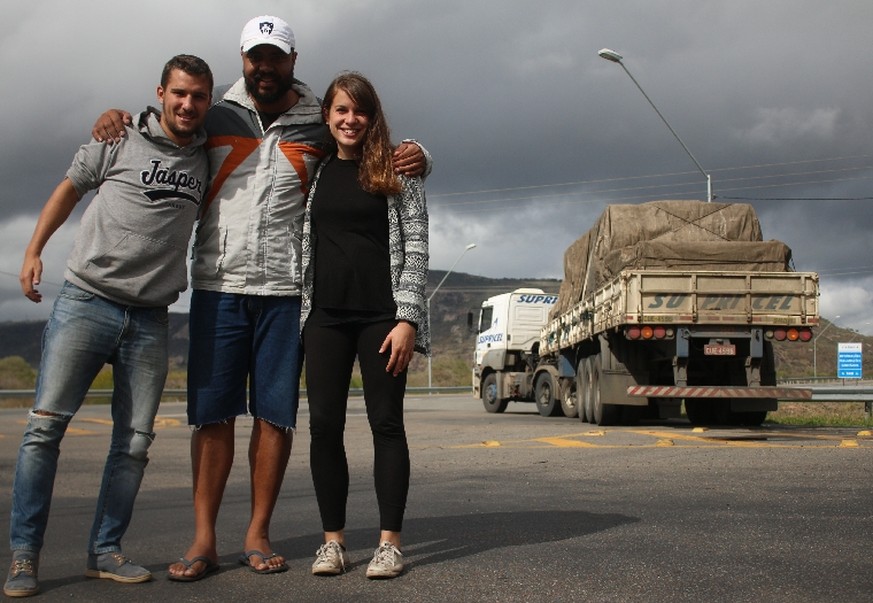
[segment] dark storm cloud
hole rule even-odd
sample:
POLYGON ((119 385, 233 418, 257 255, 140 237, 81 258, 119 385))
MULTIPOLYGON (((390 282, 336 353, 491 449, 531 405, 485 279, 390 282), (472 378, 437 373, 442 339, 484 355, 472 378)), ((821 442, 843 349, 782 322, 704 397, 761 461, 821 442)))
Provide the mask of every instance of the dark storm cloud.
MULTIPOLYGON (((218 82, 230 82, 239 75, 238 34, 243 23, 257 12, 278 14, 293 24, 298 42, 297 74, 320 95, 333 75, 343 69, 357 69, 372 77, 384 101, 394 136, 422 139, 438 163, 427 183, 431 213, 432 268, 447 269, 469 242, 477 243, 455 270, 494 277, 561 277, 563 249, 590 226, 606 203, 633 203, 662 198, 704 198, 703 176, 620 67, 599 58, 596 51, 607 46, 624 55, 627 67, 712 178, 715 194, 724 200, 751 200, 760 215, 765 238, 782 239, 793 248, 797 269, 822 271, 824 316, 840 316, 839 324, 866 330, 873 287, 869 199, 873 194, 872 102, 873 63, 866 57, 873 5, 865 0, 696 2, 689 0, 603 2, 564 0, 539 2, 450 0, 435 2, 390 0, 265 2, 256 7, 227 1, 182 4, 156 0, 146 12, 96 0, 73 3, 40 0, 9 8, 0 29, 2 80, 15 87, 15 101, 2 112, 0 251, 0 308, 3 318, 23 312, 15 274, 37 213, 100 112, 111 105, 136 110, 151 102, 162 62, 177 52, 197 53, 211 63, 218 82), (128 26, 87 34, 108 9, 137 20, 139 30, 162 32, 157 38, 132 36, 128 26)), ((51 280, 59 280, 73 227, 50 244, 51 280)))

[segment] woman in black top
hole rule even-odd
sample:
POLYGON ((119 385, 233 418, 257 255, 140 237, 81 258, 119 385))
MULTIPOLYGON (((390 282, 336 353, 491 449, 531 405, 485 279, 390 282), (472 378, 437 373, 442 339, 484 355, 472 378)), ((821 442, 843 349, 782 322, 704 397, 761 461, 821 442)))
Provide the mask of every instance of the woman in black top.
POLYGON ((307 392, 310 407, 311 467, 326 543, 318 549, 312 572, 317 575, 342 574, 349 562, 344 537, 349 476, 343 439, 349 382, 356 357, 361 369, 366 407, 374 444, 374 481, 380 513, 380 542, 366 573, 368 578, 393 578, 403 571, 400 537, 409 484, 410 463, 403 419, 403 404, 408 366, 414 351, 429 353, 425 296, 428 267, 428 219, 421 179, 395 175, 392 165, 393 148, 379 99, 371 83, 358 73, 345 73, 334 79, 324 96, 323 113, 337 149, 319 168, 312 185, 305 215, 303 250, 304 291, 302 316, 307 392))

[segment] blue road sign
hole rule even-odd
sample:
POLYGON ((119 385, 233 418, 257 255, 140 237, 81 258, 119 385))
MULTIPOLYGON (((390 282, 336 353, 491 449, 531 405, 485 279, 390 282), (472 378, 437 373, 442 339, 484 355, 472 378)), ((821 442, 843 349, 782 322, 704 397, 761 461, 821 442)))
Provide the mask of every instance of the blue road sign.
POLYGON ((838 343, 837 377, 843 379, 862 379, 862 343, 858 342, 856 343, 838 343))

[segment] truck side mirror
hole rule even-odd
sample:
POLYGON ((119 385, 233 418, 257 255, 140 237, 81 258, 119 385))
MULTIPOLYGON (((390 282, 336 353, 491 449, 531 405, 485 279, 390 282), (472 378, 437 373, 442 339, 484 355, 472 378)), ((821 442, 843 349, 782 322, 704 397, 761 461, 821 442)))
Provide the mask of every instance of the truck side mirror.
POLYGON ((469 333, 474 331, 473 322, 473 313, 468 311, 467 316, 467 325, 469 333))

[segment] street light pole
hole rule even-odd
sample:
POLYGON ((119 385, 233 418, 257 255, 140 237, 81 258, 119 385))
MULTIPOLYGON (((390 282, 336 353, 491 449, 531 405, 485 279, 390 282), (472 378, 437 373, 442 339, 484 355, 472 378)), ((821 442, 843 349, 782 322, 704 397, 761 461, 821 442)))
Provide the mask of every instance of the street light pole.
MULTIPOLYGON (((860 330, 855 329, 851 339, 849 339, 848 343, 854 342, 858 336, 867 336, 863 334, 865 333, 860 332, 860 330)), ((864 322, 865 327, 869 327, 873 323, 869 322, 864 322)))
MULTIPOLYGON (((813 338, 813 349, 814 379, 817 379, 817 340, 834 324, 831 320, 818 335, 813 338)), ((841 315, 837 315, 834 319, 839 319, 841 315)))
POLYGON ((597 53, 601 58, 619 64, 623 69, 670 131, 705 178, 707 185, 707 202, 711 202, 713 198, 711 176, 704 169, 672 127, 627 68, 622 61, 623 56, 607 48, 603 48, 597 53))
MULTIPOLYGON (((476 243, 469 243, 464 249, 431 293, 426 300, 427 317, 428 325, 428 331, 431 332, 431 322, 430 301, 462 258, 467 252, 476 247, 476 243)), ((432 389, 432 363, 433 349, 428 357, 428 389, 432 389)))

